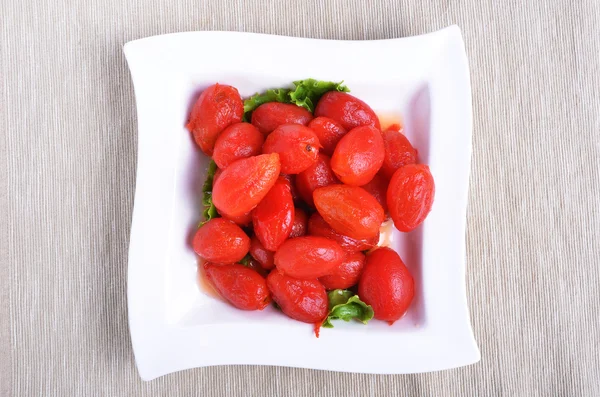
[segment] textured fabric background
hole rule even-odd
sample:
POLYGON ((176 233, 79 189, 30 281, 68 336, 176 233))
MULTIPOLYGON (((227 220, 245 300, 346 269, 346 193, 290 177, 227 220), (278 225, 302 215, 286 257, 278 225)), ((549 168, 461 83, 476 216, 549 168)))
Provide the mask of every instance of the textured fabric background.
POLYGON ((0 165, 0 392, 2 396, 251 396, 390 396, 394 395, 561 396, 600 396, 600 271, 600 2, 593 0, 495 1, 489 0, 286 1, 273 4, 269 1, 201 0, 0 0, 0 165), (229 366, 191 370, 143 383, 137 375, 128 333, 126 303, 126 264, 136 171, 136 119, 132 86, 122 51, 124 42, 151 35, 187 30, 235 30, 320 38, 353 39, 380 39, 426 33, 455 23, 462 27, 471 69, 474 113, 473 155, 467 242, 467 289, 474 331, 482 352, 482 362, 469 367, 430 374, 399 376, 376 376, 272 367, 229 366))

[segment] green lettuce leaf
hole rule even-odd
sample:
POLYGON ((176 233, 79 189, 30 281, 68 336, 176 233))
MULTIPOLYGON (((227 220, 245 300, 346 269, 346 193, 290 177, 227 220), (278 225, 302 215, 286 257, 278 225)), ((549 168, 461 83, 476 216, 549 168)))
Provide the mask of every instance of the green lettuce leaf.
POLYGON ((216 164, 212 159, 208 167, 207 172, 207 176, 203 186, 202 193, 203 191, 202 203, 204 207, 203 213, 204 221, 201 222, 200 225, 201 226, 210 220, 219 216, 219 215, 212 201, 212 193, 213 181, 217 168, 216 164))
POLYGON ((355 295, 352 291, 348 290, 337 289, 332 291, 328 292, 329 304, 329 309, 331 310, 336 306, 346 304, 351 297, 355 295))
POLYGON ((292 103, 302 107, 313 113, 316 104, 322 95, 329 91, 333 91, 350 92, 349 88, 341 83, 343 82, 336 83, 336 82, 321 81, 310 78, 308 79, 293 81, 294 89, 292 90, 286 88, 270 89, 263 93, 257 93, 244 101, 244 112, 243 121, 250 121, 252 112, 259 106, 265 103, 271 102, 292 103))
POLYGON ((347 322, 353 319, 360 321, 365 324, 374 317, 374 312, 371 306, 361 301, 358 295, 356 295, 351 291, 338 289, 328 292, 329 304, 329 313, 322 326, 326 328, 333 328, 332 320, 340 319, 347 322))
POLYGON ((244 112, 243 121, 249 122, 251 114, 257 107, 265 103, 272 102, 279 102, 288 103, 290 102, 289 95, 290 89, 280 88, 278 89, 270 89, 265 92, 261 94, 257 93, 244 101, 244 112))
POLYGON ((289 94, 290 102, 302 107, 303 107, 312 113, 314 112, 314 108, 321 96, 327 92, 332 91, 348 92, 350 91, 348 87, 342 84, 343 81, 338 83, 325 81, 320 81, 313 79, 306 79, 293 82, 295 87, 289 94))
POLYGON ((247 267, 252 259, 252 258, 250 254, 246 254, 238 263, 243 265, 247 267))

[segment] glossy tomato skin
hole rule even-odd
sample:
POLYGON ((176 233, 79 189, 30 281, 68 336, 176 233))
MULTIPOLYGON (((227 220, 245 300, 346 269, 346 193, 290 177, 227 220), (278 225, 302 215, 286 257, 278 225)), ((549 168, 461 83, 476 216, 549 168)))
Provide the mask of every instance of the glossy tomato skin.
POLYGON ((389 179, 391 179, 395 171, 401 167, 408 164, 415 164, 417 160, 417 152, 406 137, 401 131, 401 127, 398 125, 394 125, 383 132, 383 137, 385 149, 385 157, 380 171, 389 179))
POLYGON ((320 277, 319 280, 327 290, 342 289, 347 289, 357 284, 360 278, 366 260, 365 255, 361 252, 356 252, 354 253, 347 253, 345 259, 336 267, 331 275, 320 277))
POLYGON ((255 235, 267 250, 274 251, 287 239, 292 230, 295 214, 295 210, 289 184, 286 179, 279 177, 275 184, 253 211, 252 219, 255 235))
POLYGON ((321 152, 328 156, 332 155, 338 142, 348 131, 340 124, 334 120, 326 117, 315 117, 308 125, 316 134, 322 147, 321 152))
POLYGON ((296 177, 296 185, 298 193, 305 203, 314 208, 313 193, 317 188, 335 184, 340 182, 332 170, 329 157, 323 154, 319 153, 318 157, 316 162, 305 170, 299 173, 296 177))
POLYGON ((274 268, 274 252, 266 249, 255 235, 251 239, 249 251, 250 255, 258 262, 263 269, 270 270, 274 268))
POLYGON ((288 238, 292 238, 304 236, 307 233, 308 217, 305 211, 297 207, 295 209, 295 214, 294 221, 292 227, 292 231, 288 238))
POLYGON ((228 220, 221 218, 213 218, 198 229, 195 235, 192 243, 194 251, 201 257, 207 261, 219 264, 233 263, 242 259, 248 252, 250 245, 250 239, 238 225, 228 220))
POLYGON ((284 178, 287 182, 289 184, 292 197, 295 203, 299 202, 300 196, 299 198, 298 192, 295 181, 296 181, 296 175, 291 175, 282 173, 281 175, 280 173, 280 178, 284 178))
POLYGON ((345 184, 356 186, 361 186, 371 181, 381 167, 383 163, 385 155, 385 149, 383 139, 380 132, 377 128, 370 126, 361 126, 350 130, 338 143, 331 159, 331 167, 338 178, 345 184))
POLYGON ((220 176, 223 170, 219 168, 217 168, 213 177, 213 186, 214 186, 217 180, 220 176))
POLYGON ((273 299, 287 316, 298 321, 315 324, 323 321, 327 315, 328 311, 328 300, 326 290, 317 279, 309 280, 298 280, 274 269, 267 278, 267 284, 273 299))
POLYGON ((240 264, 234 264, 218 265, 210 263, 205 263, 204 267, 207 279, 222 296, 235 307, 244 310, 262 310, 267 306, 270 301, 270 295, 266 281, 260 274, 253 270, 240 264))
POLYGON ((261 154, 264 137, 254 126, 248 123, 237 123, 231 125, 224 130, 218 137, 215 144, 213 154, 213 159, 220 169, 224 169, 232 163, 237 160, 261 154))
POLYGON ((380 129, 380 123, 378 118, 374 111, 363 101, 347 93, 334 91, 330 91, 323 95, 316 106, 315 113, 315 117, 327 117, 339 123, 342 127, 348 131, 356 127, 361 126, 370 125, 380 129))
POLYGON ((431 210, 435 194, 435 186, 433 177, 428 166, 421 164, 410 164, 402 167, 395 172, 390 182, 387 193, 387 202, 390 214, 395 226, 399 231, 406 232, 412 231, 423 222, 431 210))
POLYGON ((313 194, 315 205, 319 213, 330 226, 338 233, 357 239, 371 239, 379 234, 380 227, 384 219, 384 212, 382 207, 373 196, 363 189, 359 187, 343 185, 332 185, 316 189, 313 194))
POLYGON ((329 225, 318 212, 312 215, 309 219, 308 226, 308 234, 314 236, 318 236, 327 238, 336 241, 346 252, 351 253, 373 249, 378 244, 379 238, 379 233, 368 239, 355 239, 337 232, 329 226, 329 225))
MULTIPOLYGON (((235 223, 240 226, 244 227, 250 225, 252 222, 252 211, 246 213, 238 216, 229 216, 228 214, 222 213, 217 209, 217 211, 222 217, 235 223)), ((218 179, 223 171, 221 168, 217 168, 213 178, 213 187, 218 179)))
POLYGON ((252 222, 252 211, 249 212, 238 216, 230 216, 221 212, 220 214, 223 218, 231 221, 235 223, 240 226, 244 227, 250 225, 252 222))
POLYGON ((392 323, 401 318, 407 311, 413 299, 415 291, 413 277, 396 252, 387 247, 378 249, 367 255, 365 266, 359 282, 359 295, 362 300, 373 307, 375 318, 392 323))
POLYGON ((280 248, 276 251, 274 259, 276 268, 281 272, 295 278, 302 279, 314 279, 331 273, 344 259, 345 253, 341 247, 334 241, 326 238, 313 236, 305 236, 291 239, 283 243, 280 248))
POLYGON ((232 124, 240 122, 243 115, 243 102, 236 88, 227 85, 215 84, 206 89, 202 93, 194 105, 188 122, 186 127, 192 134, 196 143, 206 155, 212 156, 214 146, 219 134, 227 127, 232 124))
POLYGON ((384 177, 381 172, 376 174, 370 182, 362 186, 362 188, 372 195, 379 203, 382 207, 385 213, 387 210, 387 191, 389 180, 385 177, 384 177))
POLYGON ((313 119, 313 115, 308 110, 293 104, 288 104, 276 102, 272 102, 261 105, 253 111, 251 119, 252 124, 257 127, 260 132, 265 135, 269 134, 281 125, 288 124, 298 124, 306 126, 313 119))
POLYGON ((297 174, 303 171, 316 162, 320 145, 317 137, 311 129, 302 125, 294 124, 286 124, 278 127, 267 137, 263 146, 263 153, 279 153, 281 164, 281 172, 288 174, 297 174))
POLYGON ((280 173, 280 163, 278 154, 274 154, 260 155, 239 160, 233 163, 222 172, 219 177, 213 185, 212 197, 214 204, 221 214, 225 214, 230 217, 236 217, 246 214, 256 207, 275 183, 280 173))
POLYGON ((263 277, 266 277, 268 274, 268 269, 263 268, 261 264, 256 260, 252 257, 245 266, 248 268, 253 270, 263 277))

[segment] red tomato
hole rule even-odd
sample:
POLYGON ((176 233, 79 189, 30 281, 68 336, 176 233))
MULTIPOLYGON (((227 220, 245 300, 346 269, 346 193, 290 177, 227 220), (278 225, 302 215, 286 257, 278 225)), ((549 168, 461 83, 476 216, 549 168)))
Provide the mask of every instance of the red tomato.
POLYGON ((319 153, 319 155, 316 162, 305 170, 300 173, 296 176, 296 185, 299 196, 310 206, 314 206, 313 193, 315 189, 333 184, 339 183, 339 181, 331 168, 329 157, 319 153))
POLYGON ((266 281, 262 276, 255 271, 240 264, 215 265, 207 262, 204 266, 207 279, 221 295, 234 306, 243 310, 263 310, 271 300, 266 281))
POLYGON ((292 228, 292 231, 289 236, 290 240, 292 238, 304 236, 306 234, 307 228, 308 218, 306 212, 296 206, 295 211, 295 216, 292 228))
POLYGON ((255 235, 267 250, 274 251, 287 239, 291 232, 294 220, 294 205, 291 194, 289 184, 286 180, 280 177, 267 194, 254 210, 252 216, 255 235))
POLYGON ((294 202, 298 202, 299 198, 298 192, 297 190, 295 180, 296 182, 296 175, 290 175, 281 173, 280 176, 281 178, 285 178, 285 179, 288 183, 290 187, 290 189, 294 202))
POLYGON ((253 236, 251 239, 249 251, 251 256, 259 263, 262 268, 269 270, 274 268, 274 252, 265 249, 256 236, 253 236))
POLYGON ((381 173, 377 173, 370 182, 362 186, 362 188, 372 195, 380 204, 385 212, 387 212, 387 190, 389 182, 381 173))
POLYGON ((261 155, 247 158, 236 161, 223 171, 213 186, 212 196, 214 204, 221 214, 226 214, 230 217, 235 217, 244 215, 251 211, 266 195, 271 188, 275 184, 280 172, 280 168, 279 155, 275 154, 261 155))
POLYGON ((216 141, 213 153, 213 159, 220 169, 224 169, 232 163, 237 160, 261 154, 262 146, 264 142, 263 135, 252 125, 248 123, 238 123, 229 126, 220 134, 216 141))
POLYGON ((345 184, 356 186, 361 186, 370 182, 382 166, 385 155, 385 149, 383 139, 380 132, 377 128, 370 126, 362 126, 350 130, 338 143, 331 159, 331 167, 338 178, 345 184))
POLYGON ((383 164, 380 171, 389 179, 391 179, 395 171, 404 165, 416 163, 417 157, 417 152, 406 137, 398 130, 399 125, 393 125, 383 132, 383 137, 385 148, 385 155, 383 164))
POLYGON ((287 124, 278 127, 267 137, 263 146, 263 153, 279 153, 281 164, 281 172, 288 174, 297 174, 303 171, 316 162, 320 145, 317 137, 312 130, 305 126, 294 124, 287 124))
POLYGON ((404 315, 411 303, 414 296, 414 279, 396 252, 388 248, 380 248, 367 255, 366 263, 359 282, 359 295, 362 300, 374 308, 374 318, 392 323, 398 320, 404 315))
POLYGON ((217 180, 220 176, 223 170, 219 168, 217 168, 213 177, 213 186, 214 186, 217 180))
POLYGON ((286 275, 274 269, 267 278, 267 284, 273 299, 279 306, 284 314, 295 320, 307 323, 319 324, 324 320, 328 313, 328 301, 327 294, 325 289, 318 280, 299 280, 286 275))
POLYGON ((250 245, 250 240, 241 228, 232 222, 222 218, 214 218, 199 228, 195 235, 192 243, 194 251, 201 257, 207 261, 220 264, 231 263, 241 260, 248 252, 250 245))
POLYGON ((324 237, 335 241, 347 252, 354 252, 363 251, 371 249, 377 245, 379 240, 379 233, 373 237, 368 239, 355 239, 344 235, 337 232, 331 228, 319 213, 315 213, 309 218, 308 227, 308 231, 309 235, 324 237))
POLYGON ((331 185, 314 190, 313 196, 316 208, 327 223, 338 233, 357 239, 369 239, 374 237, 379 234, 380 226, 384 219, 384 213, 383 209, 376 199, 362 188, 353 186, 341 185, 331 185))
POLYGON ((308 125, 316 134, 322 147, 321 152, 328 156, 332 155, 337 144, 347 131, 338 122, 326 117, 317 117, 311 121, 308 125))
POLYGON ((225 128, 232 124, 240 122, 243 115, 243 103, 237 89, 227 85, 215 84, 204 90, 196 102, 193 108, 188 122, 186 127, 193 135, 195 141, 205 154, 212 156, 214 146, 218 136, 225 128))
POLYGON ((429 213, 433 203, 435 192, 435 186, 434 181, 428 166, 421 164, 410 164, 402 167, 395 172, 390 182, 387 193, 387 202, 390 214, 395 226, 399 231, 406 232, 412 231, 423 222, 429 213))
POLYGON ((252 222, 252 211, 249 212, 238 216, 230 216, 226 214, 225 214, 218 211, 222 217, 235 223, 240 226, 247 226, 251 224, 252 222))
POLYGON ((282 244, 275 254, 275 265, 279 271, 298 279, 313 279, 329 274, 341 263, 345 256, 343 249, 334 241, 326 238, 313 236, 305 236, 288 240, 282 244))
POLYGON ((257 109, 253 111, 251 119, 252 124, 258 128, 261 133, 267 135, 281 125, 286 124, 298 124, 306 126, 314 118, 310 112, 303 108, 293 104, 287 104, 276 102, 270 102, 259 106, 257 109))
POLYGON ((258 261, 253 258, 248 261, 247 265, 245 265, 246 267, 255 271, 260 275, 265 278, 268 274, 268 270, 262 267, 262 266, 258 261))
POLYGON ((327 117, 339 123, 345 130, 350 130, 356 127, 361 126, 370 125, 380 129, 380 122, 374 111, 363 101, 347 93, 334 91, 330 91, 323 95, 316 106, 315 112, 315 116, 320 117, 327 117))
POLYGON ((319 280, 327 290, 343 289, 347 289, 358 283, 363 268, 366 260, 365 255, 361 252, 356 252, 354 253, 347 253, 345 259, 336 267, 331 275, 320 277, 319 280))

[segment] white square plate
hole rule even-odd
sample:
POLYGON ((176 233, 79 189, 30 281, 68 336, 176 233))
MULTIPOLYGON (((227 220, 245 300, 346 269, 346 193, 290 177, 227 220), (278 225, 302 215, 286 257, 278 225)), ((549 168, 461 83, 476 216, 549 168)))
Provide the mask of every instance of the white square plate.
POLYGON ((151 37, 127 43, 124 48, 134 84, 138 117, 138 167, 129 256, 128 283, 129 323, 137 365, 142 378, 148 380, 178 370, 211 365, 238 364, 278 365, 366 373, 412 373, 445 369, 475 363, 481 358, 470 325, 465 288, 465 231, 468 182, 470 168, 472 115, 468 66, 460 29, 455 26, 423 36, 377 41, 331 41, 231 32, 190 32, 151 37), (422 226, 409 234, 395 232, 392 244, 414 275, 417 293, 408 314, 392 326, 375 320, 366 325, 336 321, 334 329, 322 329, 320 339, 314 336, 311 325, 293 321, 270 307, 261 312, 241 312, 199 288, 196 257, 189 243, 201 215, 201 189, 208 160, 195 146, 185 126, 192 103, 203 89, 216 82, 237 86, 243 98, 272 87, 289 86, 293 80, 308 78, 345 82, 354 95, 368 102, 377 112, 402 115, 407 136, 419 152, 420 161, 429 165, 436 182, 436 196, 432 211, 422 226))

